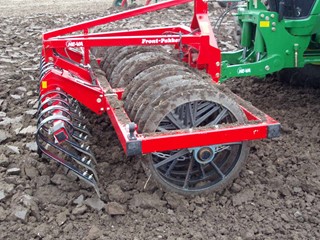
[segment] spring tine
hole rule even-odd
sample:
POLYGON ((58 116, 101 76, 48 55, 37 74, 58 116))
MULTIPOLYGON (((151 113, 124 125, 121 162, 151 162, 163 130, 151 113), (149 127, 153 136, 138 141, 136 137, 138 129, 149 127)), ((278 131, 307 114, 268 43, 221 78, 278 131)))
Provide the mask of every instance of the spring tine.
POLYGON ((41 111, 46 104, 49 104, 50 101, 55 102, 53 101, 58 101, 65 104, 65 105, 69 107, 68 108, 70 111, 69 105, 70 104, 66 101, 59 98, 53 97, 55 98, 48 98, 42 102, 41 103, 38 108, 38 111, 41 111))
POLYGON ((81 125, 81 123, 77 123, 79 124, 74 124, 73 126, 75 130, 83 133, 89 136, 91 136, 90 132, 87 130, 85 125, 81 125))
POLYGON ((64 106, 58 105, 52 105, 54 106, 49 106, 43 110, 39 113, 37 123, 38 123, 44 118, 42 118, 44 114, 49 113, 56 110, 59 110, 71 117, 70 115, 70 111, 66 108, 64 106))
POLYGON ((42 140, 51 146, 70 157, 74 160, 79 164, 84 167, 91 172, 94 176, 96 180, 97 181, 98 181, 98 177, 96 171, 90 163, 88 164, 89 161, 82 161, 83 158, 72 153, 67 150, 59 145, 54 143, 50 141, 40 132, 39 131, 38 135, 42 140))
POLYGON ((66 99, 68 99, 68 96, 65 94, 66 93, 60 90, 52 90, 50 91, 49 91, 45 93, 40 96, 39 95, 39 100, 41 101, 49 95, 52 94, 59 94, 66 99))
POLYGON ((50 121, 59 120, 61 120, 65 122, 71 126, 72 126, 72 125, 69 118, 66 117, 61 115, 57 115, 55 116, 50 116, 41 121, 38 125, 37 132, 44 127, 44 125, 50 121))
MULTIPOLYGON (((94 177, 89 178, 89 177, 84 176, 82 172, 72 165, 64 160, 55 155, 54 155, 42 147, 40 143, 40 145, 38 144, 39 148, 42 152, 45 155, 50 159, 52 159, 59 163, 65 167, 73 173, 82 180, 84 181, 94 188, 99 198, 101 197, 97 182, 94 177)), ((38 143, 38 139, 37 142, 38 143)))
MULTIPOLYGON (((43 121, 42 120, 38 126, 37 133, 40 134, 40 129, 44 129, 45 131, 49 131, 48 130, 44 125, 50 121, 57 120, 61 120, 72 126, 72 125, 69 119, 65 117, 60 115, 55 115, 57 116, 50 116, 46 118, 43 121)), ((65 141, 70 144, 73 148, 84 154, 88 156, 97 164, 97 162, 93 154, 88 148, 89 147, 82 146, 75 142, 68 139, 65 141)))
POLYGON ((77 143, 70 140, 66 140, 66 142, 68 142, 73 148, 86 155, 92 159, 96 165, 97 163, 97 162, 94 155, 93 154, 89 149, 87 151, 86 149, 87 147, 83 145, 83 147, 77 143))
MULTIPOLYGON (((86 141, 89 133, 85 126, 80 123, 81 120, 80 115, 81 112, 76 100, 70 98, 63 92, 59 90, 53 90, 39 97, 39 105, 37 113, 38 115, 37 124, 36 141, 39 153, 45 157, 51 159, 64 166, 71 172, 94 188, 98 196, 100 197, 100 193, 98 187, 98 175, 94 167, 96 160, 92 152, 90 151, 89 146, 82 144, 83 145, 78 144, 86 141), (54 136, 48 137, 52 134, 61 129, 62 126, 67 137, 62 140, 63 144, 54 136), (50 152, 52 148, 66 156, 66 160, 62 158, 54 153, 50 152), (57 122, 57 126, 52 124, 56 121, 62 121, 67 125, 60 125, 64 123, 57 122), (68 145, 77 151, 70 149, 66 145, 68 145), (55 94, 55 96, 50 97, 50 94, 55 94), (70 161, 76 162, 75 166, 70 161), (81 171, 80 169, 85 169, 85 171, 81 171), (54 104, 50 104, 51 101, 54 104)), ((47 65, 42 63, 43 70, 47 65)))
POLYGON ((48 63, 44 65, 43 66, 40 70, 40 74, 39 79, 41 81, 47 72, 53 68, 55 66, 51 63, 48 63))
POLYGON ((85 142, 87 140, 88 136, 88 135, 82 133, 74 132, 73 132, 72 136, 77 140, 81 142, 85 142))

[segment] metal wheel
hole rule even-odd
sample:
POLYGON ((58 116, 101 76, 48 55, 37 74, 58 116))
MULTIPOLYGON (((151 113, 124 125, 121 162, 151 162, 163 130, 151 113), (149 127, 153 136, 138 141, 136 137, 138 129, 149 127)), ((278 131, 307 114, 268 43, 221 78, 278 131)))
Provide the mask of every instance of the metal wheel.
MULTIPOLYGON (((238 142, 218 145, 205 146, 196 148, 180 149, 173 151, 159 152, 155 152, 150 155, 143 157, 143 165, 147 172, 153 176, 158 184, 163 188, 186 195, 217 191, 229 185, 239 173, 247 158, 249 147, 247 142, 238 142)), ((160 107, 155 107, 152 114, 147 106, 146 111, 149 111, 150 116, 144 125, 143 132, 166 132, 171 130, 186 129, 198 127, 205 127, 230 123, 244 123, 245 120, 242 111, 234 101, 223 94, 208 90, 202 87, 202 89, 196 89, 183 92, 163 101, 160 107)))
MULTIPOLYGON (((166 63, 148 68, 134 78, 129 84, 126 88, 123 97, 126 101, 124 103, 126 108, 131 111, 133 110, 133 106, 137 101, 141 94, 145 91, 147 87, 161 79, 168 76, 173 76, 177 74, 189 73, 191 69, 185 67, 181 65, 178 61, 177 63, 171 64, 166 63)), ((131 118, 134 115, 130 114, 131 118)))

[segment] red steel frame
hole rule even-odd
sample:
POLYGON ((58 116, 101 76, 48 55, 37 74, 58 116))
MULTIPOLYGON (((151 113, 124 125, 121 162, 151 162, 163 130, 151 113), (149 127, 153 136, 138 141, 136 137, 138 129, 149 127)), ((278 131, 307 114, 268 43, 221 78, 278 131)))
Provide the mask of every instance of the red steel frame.
POLYGON ((194 15, 190 27, 182 26, 175 26, 138 30, 106 32, 102 33, 89 33, 89 29, 94 27, 123 19, 166 8, 186 3, 193 0, 171 0, 119 13, 105 17, 49 32, 43 35, 43 49, 42 53, 46 62, 51 62, 56 66, 42 78, 40 86, 40 95, 54 89, 61 89, 97 114, 107 113, 116 131, 118 137, 127 155, 144 154, 154 152, 218 144, 222 144, 276 137, 279 133, 280 126, 278 122, 255 108, 236 96, 233 96, 241 106, 250 123, 243 125, 216 126, 203 129, 190 129, 165 133, 141 134, 133 132, 134 138, 130 137, 128 126, 131 121, 123 109, 118 107, 122 95, 123 89, 112 89, 105 78, 96 76, 92 67, 94 65, 90 56, 90 48, 95 47, 141 45, 171 45, 183 52, 182 61, 187 62, 190 66, 206 70, 215 83, 219 81, 220 71, 221 55, 208 18, 206 1, 194 0, 194 15), (79 31, 83 33, 76 35, 79 31))

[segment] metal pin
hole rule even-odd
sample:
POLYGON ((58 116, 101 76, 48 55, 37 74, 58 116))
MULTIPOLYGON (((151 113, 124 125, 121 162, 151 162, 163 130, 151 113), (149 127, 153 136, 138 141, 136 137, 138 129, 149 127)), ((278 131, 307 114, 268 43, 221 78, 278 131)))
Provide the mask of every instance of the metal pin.
POLYGON ((88 175, 88 171, 85 171, 83 174, 83 176, 87 176, 88 175))
POLYGON ((91 164, 91 160, 88 160, 87 163, 87 165, 90 165, 91 164))
POLYGON ((86 149, 87 152, 90 148, 90 146, 87 146, 86 149))
POLYGON ((91 180, 93 179, 93 174, 89 175, 88 179, 91 180))
POLYGON ((80 160, 83 162, 87 161, 86 160, 86 157, 84 157, 80 160))

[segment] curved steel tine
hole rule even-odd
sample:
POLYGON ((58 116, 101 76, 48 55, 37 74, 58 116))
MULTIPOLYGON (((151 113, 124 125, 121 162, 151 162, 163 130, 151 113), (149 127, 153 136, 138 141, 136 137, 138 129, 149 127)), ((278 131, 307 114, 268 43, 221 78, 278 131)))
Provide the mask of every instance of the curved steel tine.
POLYGON ((65 122, 71 126, 72 126, 72 122, 71 124, 70 119, 64 116, 58 115, 54 116, 50 116, 41 121, 38 125, 37 132, 39 132, 39 131, 44 125, 50 121, 59 120, 61 120, 65 122))
POLYGON ((68 97, 66 93, 60 90, 51 90, 45 93, 40 96, 39 97, 40 102, 42 99, 46 97, 50 94, 52 94, 56 93, 61 95, 67 99, 68 99, 68 97))
POLYGON ((84 154, 88 156, 93 160, 96 165, 97 163, 96 159, 95 157, 91 150, 90 150, 88 145, 85 149, 84 145, 83 147, 77 143, 70 140, 66 140, 66 142, 70 143, 71 146, 75 149, 84 154))
POLYGON ((69 103, 66 101, 60 98, 49 98, 45 100, 39 104, 38 109, 39 113, 41 109, 42 110, 44 105, 51 101, 58 101, 64 103, 67 107, 68 105, 68 110, 70 110, 69 103))
POLYGON ((41 152, 45 155, 50 159, 52 159, 59 163, 65 167, 73 173, 82 180, 84 181, 94 188, 99 198, 101 197, 100 194, 97 182, 94 177, 90 178, 90 176, 88 177, 83 173, 75 167, 63 159, 53 154, 47 150, 40 144, 38 144, 39 140, 40 139, 37 139, 37 143, 41 152))
POLYGON ((90 132, 86 129, 82 128, 81 127, 81 123, 77 124, 79 125, 74 124, 74 126, 73 124, 74 130, 84 133, 89 136, 91 136, 90 132))
POLYGON ((87 141, 88 135, 81 133, 82 132, 78 133, 77 131, 74 131, 72 135, 75 139, 81 142, 83 142, 87 141))
POLYGON ((64 106, 58 105, 52 105, 54 106, 50 106, 41 111, 38 117, 37 122, 38 123, 39 123, 44 114, 49 112, 52 111, 56 110, 60 110, 65 113, 69 115, 71 118, 71 114, 69 110, 70 109, 65 108, 64 106))
POLYGON ((41 133, 39 133, 40 138, 45 142, 56 149, 69 156, 80 165, 91 171, 97 180, 98 182, 98 178, 96 170, 94 168, 90 162, 90 159, 87 160, 87 159, 82 158, 79 156, 75 154, 74 154, 63 147, 50 141, 41 133))

